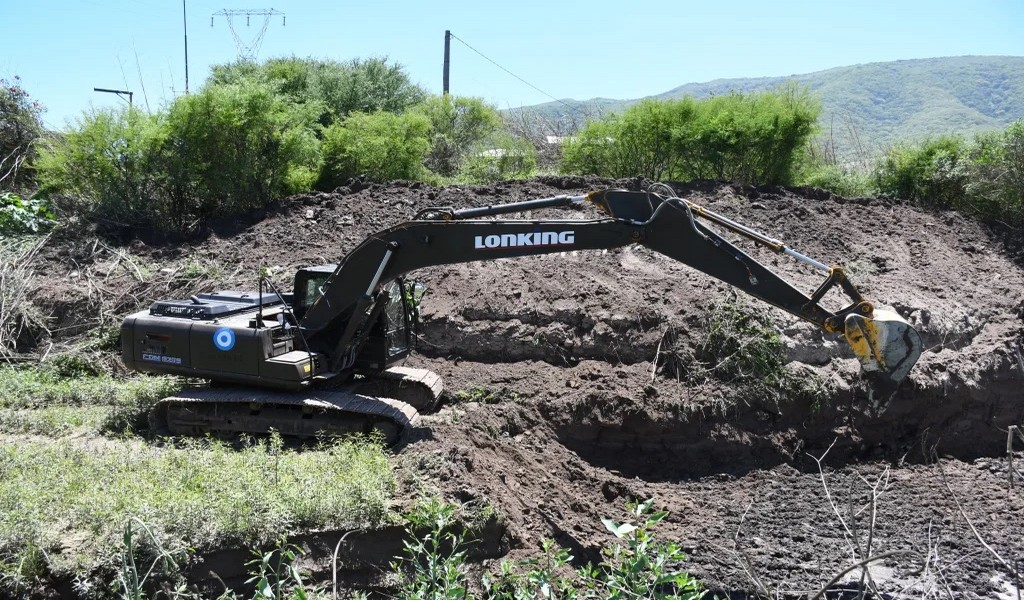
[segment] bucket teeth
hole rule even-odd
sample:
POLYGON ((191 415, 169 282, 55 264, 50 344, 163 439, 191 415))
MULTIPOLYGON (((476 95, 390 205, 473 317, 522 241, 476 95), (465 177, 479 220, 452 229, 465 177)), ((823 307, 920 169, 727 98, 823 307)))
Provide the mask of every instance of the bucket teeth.
POLYGON ((893 384, 897 384, 903 380, 917 361, 921 353, 921 342, 919 334, 909 323, 892 310, 875 309, 870 317, 854 313, 845 317, 845 337, 859 360, 863 371, 871 377, 886 380, 893 384))

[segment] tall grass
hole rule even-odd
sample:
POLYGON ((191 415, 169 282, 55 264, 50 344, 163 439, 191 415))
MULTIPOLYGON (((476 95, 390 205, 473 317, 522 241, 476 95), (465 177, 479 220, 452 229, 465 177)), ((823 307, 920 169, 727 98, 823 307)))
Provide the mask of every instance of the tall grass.
POLYGON ((157 447, 140 442, 97 439, 0 440, 0 581, 10 581, 56 574, 109 572, 116 560, 115 552, 126 525, 133 518, 147 524, 164 547, 208 548, 230 544, 256 546, 302 530, 376 525, 385 520, 395 483, 387 457, 381 446, 366 440, 341 441, 303 452, 285 449, 277 438, 236 450, 214 441, 192 440, 175 447, 157 447))

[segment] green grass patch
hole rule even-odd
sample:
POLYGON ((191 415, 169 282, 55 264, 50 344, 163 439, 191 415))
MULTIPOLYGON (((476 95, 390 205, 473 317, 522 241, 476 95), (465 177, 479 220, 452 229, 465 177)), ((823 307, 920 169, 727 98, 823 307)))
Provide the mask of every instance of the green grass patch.
POLYGON ((119 543, 128 522, 134 518, 148 525, 164 548, 210 548, 228 545, 258 546, 302 530, 375 526, 385 520, 396 483, 384 448, 370 440, 351 439, 300 452, 284 448, 278 439, 265 440, 237 451, 221 443, 203 440, 187 441, 176 447, 155 447, 139 440, 117 441, 99 438, 88 440, 0 440, 0 582, 33 580, 49 573, 106 576, 116 565, 119 543))
POLYGON ((147 400, 155 401, 180 389, 182 382, 179 378, 138 375, 128 377, 115 377, 107 374, 63 373, 59 369, 43 367, 17 368, 9 366, 0 366, 0 408, 19 409, 45 407, 53 405, 80 406, 111 406, 131 404, 147 400))
POLYGON ((75 433, 88 433, 101 431, 111 419, 112 408, 103 406, 73 406, 59 405, 32 409, 0 409, 0 433, 15 434, 29 434, 58 437, 75 433))

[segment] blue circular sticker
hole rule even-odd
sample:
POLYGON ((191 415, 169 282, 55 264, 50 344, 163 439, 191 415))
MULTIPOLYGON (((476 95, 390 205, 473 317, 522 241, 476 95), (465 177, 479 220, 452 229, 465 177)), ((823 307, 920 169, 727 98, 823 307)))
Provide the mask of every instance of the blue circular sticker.
POLYGON ((233 331, 230 328, 224 327, 215 331, 213 337, 213 341, 216 348, 222 351, 228 351, 232 349, 235 344, 236 337, 233 331))

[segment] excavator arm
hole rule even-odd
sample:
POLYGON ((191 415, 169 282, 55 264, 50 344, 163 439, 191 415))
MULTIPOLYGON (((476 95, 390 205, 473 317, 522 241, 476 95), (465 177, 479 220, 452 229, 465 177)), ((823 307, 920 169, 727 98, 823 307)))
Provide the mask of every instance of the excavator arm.
POLYGON ((679 261, 824 329, 845 337, 867 373, 893 384, 903 380, 920 355, 920 337, 902 318, 890 311, 878 310, 859 293, 840 267, 829 267, 743 225, 671 194, 609 190, 578 196, 564 196, 470 209, 435 208, 423 211, 410 221, 371 235, 343 259, 321 289, 320 297, 302 313, 299 328, 310 350, 329 356, 333 372, 343 372, 352 365, 373 320, 382 310, 382 285, 413 271, 425 267, 580 250, 617 248, 637 243, 679 261), (710 223, 806 263, 828 274, 821 284, 809 297, 734 245, 705 223, 710 223), (593 219, 489 219, 497 216, 551 208, 578 209, 589 202, 599 208, 605 216, 593 219), (850 304, 833 313, 819 304, 828 291, 837 287, 850 298, 850 304))

